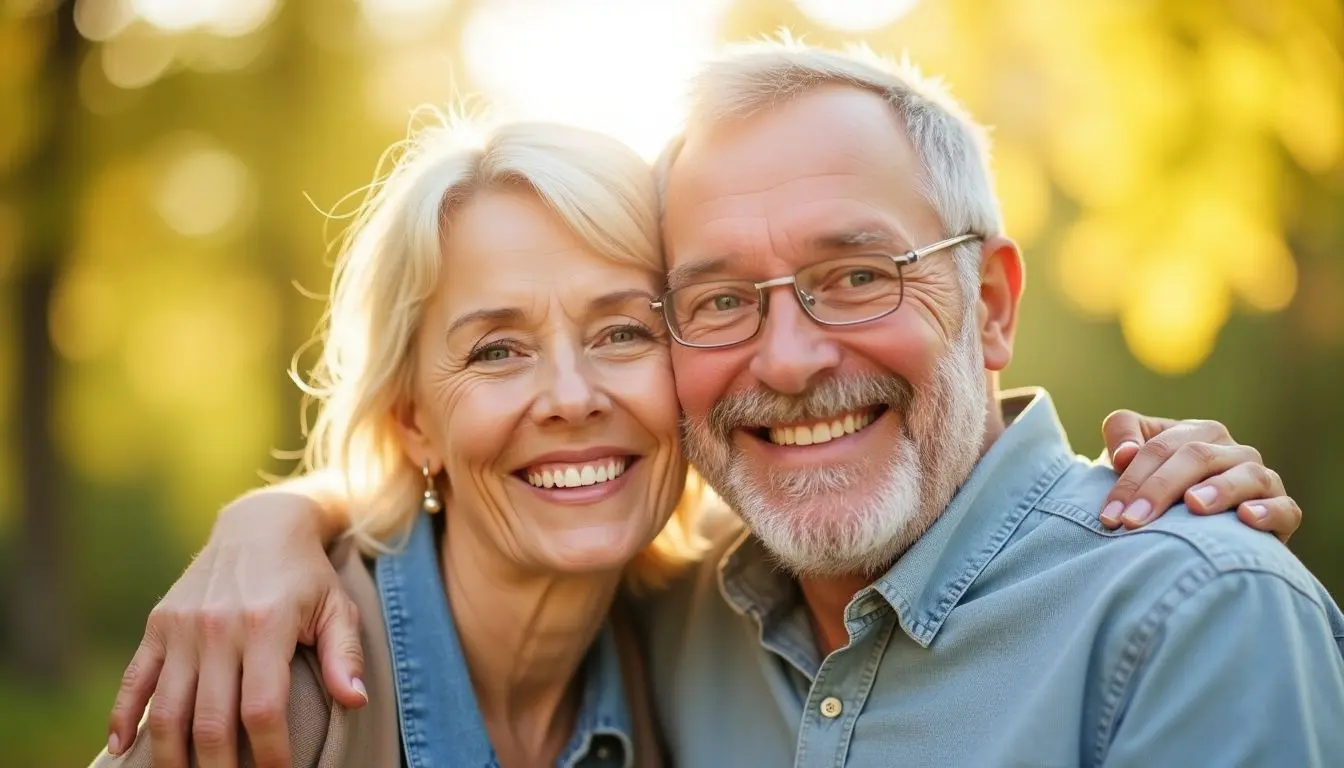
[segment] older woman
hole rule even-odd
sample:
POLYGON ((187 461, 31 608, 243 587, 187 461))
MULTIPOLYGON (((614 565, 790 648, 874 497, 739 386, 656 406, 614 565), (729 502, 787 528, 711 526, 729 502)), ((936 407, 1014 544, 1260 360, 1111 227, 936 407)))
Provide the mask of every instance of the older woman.
MULTIPOLYGON (((326 509, 350 535, 334 552, 341 588, 297 598, 249 595, 233 556, 199 559, 172 595, 185 622, 156 624, 128 674, 109 749, 96 764, 153 765, 233 765, 240 756, 235 722, 240 710, 250 738, 241 754, 259 764, 337 765, 655 765, 660 758, 640 667, 617 595, 658 584, 697 555, 694 493, 683 494, 687 475, 678 444, 678 416, 664 326, 650 306, 664 280, 658 240, 658 204, 648 167, 611 139, 571 128, 516 124, 498 131, 480 148, 462 148, 448 128, 423 134, 368 203, 338 264, 322 362, 310 391, 322 405, 308 451, 308 466, 339 477, 344 486, 326 509), (342 588, 359 610, 358 642, 332 641, 344 620, 342 588), (350 645, 367 653, 358 677, 330 673, 350 645), (288 672, 273 650, 316 642, 324 659, 303 646, 288 672), (127 729, 152 691, 156 693, 144 736, 127 729), (287 712, 272 705, 276 688, 289 691, 287 712), (299 604, 294 614, 254 607, 299 604)), ((251 542, 303 542, 282 527, 280 511, 308 520, 308 505, 274 491, 253 498, 273 520, 247 517, 250 535, 219 529, 223 548, 248 553, 251 542)), ((249 583, 287 570, 301 582, 324 586, 322 569, 283 565, 283 555, 263 549, 249 583)), ((1261 489, 1231 485, 1221 503, 1233 506, 1261 489)), ((1212 473, 1199 466, 1179 468, 1174 477, 1193 483, 1212 473)))
MULTIPOLYGON (((337 268, 321 365, 309 391, 322 405, 306 454, 311 468, 339 473, 350 491, 350 544, 337 554, 343 584, 358 604, 369 661, 363 680, 373 707, 348 714, 325 697, 307 653, 295 660, 289 706, 294 764, 330 766, 456 765, 650 766, 658 762, 630 636, 610 609, 622 585, 652 585, 693 556, 689 518, 672 517, 686 479, 664 331, 649 303, 662 282, 655 189, 646 164, 623 145, 595 133, 556 126, 519 124, 501 129, 482 148, 463 147, 448 127, 423 134, 363 210, 337 268)), ((143 739, 122 760, 125 765, 180 765, 186 756, 172 745, 143 739)), ((220 746, 223 733, 196 730, 196 751, 220 746)), ((172 655, 165 672, 192 662, 172 655)))

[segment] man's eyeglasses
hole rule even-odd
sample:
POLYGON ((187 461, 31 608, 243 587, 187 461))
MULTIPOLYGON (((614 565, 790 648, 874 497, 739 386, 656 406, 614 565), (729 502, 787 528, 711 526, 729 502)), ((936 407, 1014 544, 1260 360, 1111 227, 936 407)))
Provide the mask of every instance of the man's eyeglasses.
POLYGON ((720 348, 747 342, 759 333, 768 307, 766 289, 790 284, 801 306, 814 321, 826 326, 849 326, 877 320, 896 311, 903 301, 903 269, 926 256, 981 237, 974 234, 963 234, 897 255, 873 254, 835 258, 812 264, 789 276, 759 282, 743 279, 716 280, 690 284, 670 291, 650 304, 653 309, 661 312, 675 340, 685 346, 699 348, 720 348))

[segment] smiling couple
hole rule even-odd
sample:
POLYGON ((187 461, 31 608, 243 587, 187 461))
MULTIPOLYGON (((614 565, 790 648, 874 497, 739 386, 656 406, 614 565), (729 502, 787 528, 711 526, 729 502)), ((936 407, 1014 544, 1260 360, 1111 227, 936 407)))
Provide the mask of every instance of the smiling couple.
POLYGON ((611 138, 540 123, 501 126, 479 146, 462 146, 452 125, 422 132, 366 206, 337 267, 321 363, 310 385, 321 411, 309 445, 309 475, 243 497, 221 513, 210 543, 153 613, 114 707, 109 748, 96 765, 515 766, 1329 765, 1344 756, 1344 619, 1331 597, 1281 542, 1301 518, 1276 475, 1218 424, 1117 414, 1104 427, 1115 471, 1072 452, 1045 391, 1000 392, 997 376, 1013 359, 1024 259, 1002 228, 982 129, 932 83, 868 57, 772 42, 711 61, 694 81, 688 125, 654 171, 611 138), (687 461, 724 503, 702 493, 687 461))

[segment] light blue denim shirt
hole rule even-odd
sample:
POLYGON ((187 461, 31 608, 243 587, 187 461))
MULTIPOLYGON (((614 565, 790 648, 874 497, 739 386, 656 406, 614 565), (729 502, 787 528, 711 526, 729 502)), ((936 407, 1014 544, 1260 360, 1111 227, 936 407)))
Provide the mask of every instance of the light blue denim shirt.
MULTIPOLYGON (((443 585, 437 559, 437 539, 430 517, 421 513, 403 550, 377 558, 373 567, 385 621, 393 665, 404 764, 410 768, 485 768, 499 765, 482 720, 443 585)), ((584 664, 584 691, 573 735, 556 764, 561 768, 630 768, 633 764, 632 729, 615 638, 609 625, 599 635, 584 664)))
POLYGON ((1100 525, 1097 514, 1115 474, 1072 453, 1046 393, 1002 401, 1011 422, 934 525, 890 570, 855 596, 845 612, 849 644, 821 659, 795 582, 773 566, 759 541, 738 529, 717 537, 711 562, 673 587, 646 616, 655 687, 669 747, 681 766, 1344 766, 1344 618, 1330 596, 1284 545, 1226 515, 1196 519, 1180 506, 1138 532, 1111 532, 1100 525))

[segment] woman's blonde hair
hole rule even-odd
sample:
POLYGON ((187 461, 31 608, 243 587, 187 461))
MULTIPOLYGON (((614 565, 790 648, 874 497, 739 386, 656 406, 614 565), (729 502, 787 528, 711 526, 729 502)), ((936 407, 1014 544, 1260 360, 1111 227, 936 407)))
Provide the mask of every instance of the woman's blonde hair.
MULTIPOLYGON (((350 502, 350 536, 367 555, 389 551, 408 530, 418 508, 423 479, 403 453, 395 411, 411 399, 414 368, 413 343, 426 306, 440 279, 442 233, 453 211, 480 192, 498 189, 528 189, 547 205, 589 248, 615 262, 663 272, 657 194, 649 165, 622 143, 598 133, 557 124, 511 123, 486 134, 465 121, 433 112, 433 124, 419 129, 399 147, 390 173, 373 185, 354 217, 335 265, 330 302, 314 342, 322 347, 320 359, 304 392, 319 408, 304 450, 305 469, 340 476, 350 502)), ((704 551, 694 520, 704 485, 693 474, 666 528, 627 568, 628 583, 634 587, 657 587, 704 551)))

